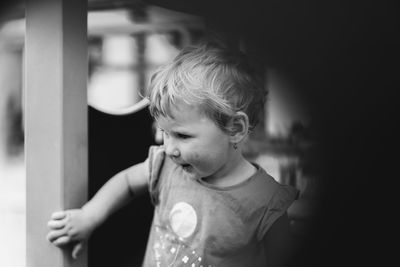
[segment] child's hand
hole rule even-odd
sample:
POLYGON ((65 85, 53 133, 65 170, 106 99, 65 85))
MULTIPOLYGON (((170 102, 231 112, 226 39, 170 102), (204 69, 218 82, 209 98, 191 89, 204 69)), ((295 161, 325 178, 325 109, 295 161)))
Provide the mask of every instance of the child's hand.
POLYGON ((83 247, 83 243, 87 240, 94 229, 92 222, 86 215, 83 210, 79 209, 75 209, 73 210, 69 210, 56 212, 52 214, 51 219, 48 223, 50 230, 46 238, 56 246, 60 247, 69 244, 73 244, 72 256, 75 260, 83 247))

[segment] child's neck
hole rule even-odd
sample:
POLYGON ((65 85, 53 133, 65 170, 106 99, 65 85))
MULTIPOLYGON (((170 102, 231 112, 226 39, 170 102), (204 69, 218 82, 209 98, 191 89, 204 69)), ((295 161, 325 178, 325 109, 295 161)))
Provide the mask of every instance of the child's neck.
POLYGON ((236 185, 241 183, 245 181, 251 177, 257 171, 256 167, 249 162, 240 154, 236 159, 231 162, 231 167, 228 173, 224 175, 218 177, 212 176, 214 177, 208 177, 204 179, 207 183, 220 187, 227 187, 236 185))

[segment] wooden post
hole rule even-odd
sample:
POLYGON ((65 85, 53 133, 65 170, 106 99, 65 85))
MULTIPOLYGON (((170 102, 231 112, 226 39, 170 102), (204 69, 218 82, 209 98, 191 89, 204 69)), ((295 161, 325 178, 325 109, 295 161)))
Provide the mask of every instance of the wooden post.
POLYGON ((27 267, 87 267, 87 256, 86 251, 81 254, 78 260, 72 260, 70 249, 60 250, 47 241, 45 237, 48 231, 47 222, 50 218, 51 213, 57 210, 80 207, 87 199, 87 164, 87 55, 87 1, 73 0, 26 0, 26 17, 25 64, 25 110, 27 193, 27 267))

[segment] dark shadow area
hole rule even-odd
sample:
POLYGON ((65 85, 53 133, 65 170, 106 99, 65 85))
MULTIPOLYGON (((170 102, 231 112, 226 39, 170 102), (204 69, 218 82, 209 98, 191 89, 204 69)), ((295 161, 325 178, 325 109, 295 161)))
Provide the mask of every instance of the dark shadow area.
MULTIPOLYGON (((130 115, 116 116, 106 114, 89 107, 89 197, 93 196, 108 179, 118 172, 136 163, 144 161, 147 157, 149 146, 153 144, 152 119, 146 108, 130 115)), ((89 266, 103 267, 107 266, 141 266, 153 213, 153 207, 147 194, 136 199, 116 213, 95 231, 89 243, 89 266)))
POLYGON ((396 106, 398 106, 396 94, 400 85, 399 80, 398 4, 394 1, 251 1, 165 1, 155 0, 150 2, 205 16, 227 33, 242 36, 256 48, 255 55, 262 65, 285 69, 296 83, 304 100, 312 111, 312 120, 319 148, 312 164, 318 170, 323 185, 317 205, 316 217, 309 232, 299 246, 297 253, 291 259, 288 266, 386 266, 390 259, 391 248, 387 245, 395 229, 392 221, 395 199, 394 184, 397 163, 395 157, 398 140, 396 106))

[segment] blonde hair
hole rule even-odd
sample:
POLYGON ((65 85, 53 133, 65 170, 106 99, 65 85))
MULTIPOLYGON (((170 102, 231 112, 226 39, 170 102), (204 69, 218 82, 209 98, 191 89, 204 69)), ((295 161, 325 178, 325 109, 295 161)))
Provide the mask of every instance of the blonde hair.
POLYGON ((152 76, 149 87, 150 95, 150 113, 156 119, 160 116, 171 117, 171 105, 175 105, 177 99, 189 105, 196 105, 225 132, 231 132, 227 127, 228 121, 239 111, 246 113, 249 118, 249 129, 254 128, 259 120, 259 115, 263 108, 266 93, 263 88, 262 82, 257 74, 246 61, 244 54, 237 52, 233 52, 219 45, 212 43, 208 43, 184 48, 171 63, 163 66, 152 76))

